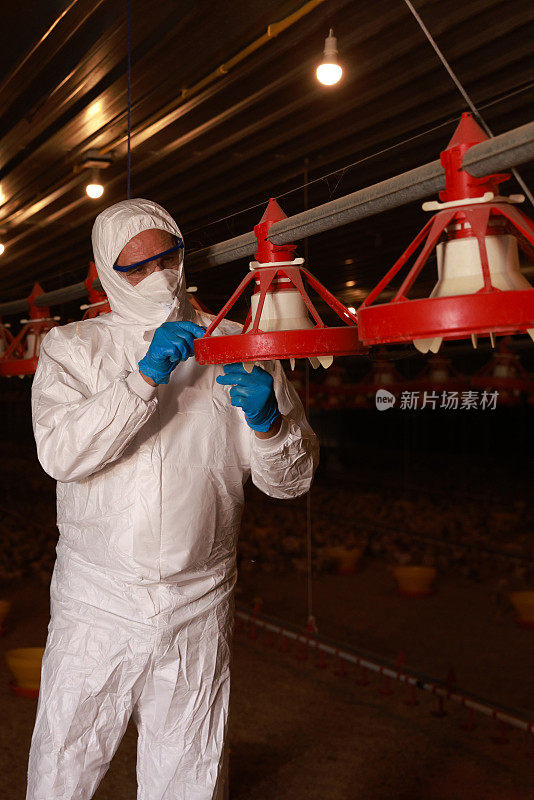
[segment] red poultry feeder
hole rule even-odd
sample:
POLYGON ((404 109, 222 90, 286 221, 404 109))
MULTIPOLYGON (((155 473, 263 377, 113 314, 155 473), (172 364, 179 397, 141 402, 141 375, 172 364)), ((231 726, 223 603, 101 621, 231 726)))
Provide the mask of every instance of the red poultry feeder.
POLYGON ((247 369, 251 369, 253 362, 262 360, 308 358, 314 367, 331 365, 333 356, 358 354, 366 351, 359 342, 356 316, 341 303, 310 273, 303 267, 304 259, 293 257, 296 244, 276 246, 266 238, 271 225, 287 217, 275 200, 271 199, 261 221, 254 229, 258 244, 257 260, 250 263, 251 271, 240 284, 208 328, 204 337, 195 341, 195 357, 199 364, 244 362, 247 369), (214 335, 220 323, 252 280, 256 286, 242 334, 222 336, 214 335), (311 287, 342 321, 344 325, 337 327, 326 327, 309 296, 304 284, 311 287))
POLYGON ((333 410, 347 407, 348 399, 353 388, 350 384, 345 369, 339 365, 336 364, 329 368, 328 372, 324 380, 321 384, 314 385, 313 392, 315 398, 318 406, 323 409, 333 410))
POLYGON ((17 335, 11 342, 0 359, 0 376, 7 377, 32 375, 36 371, 42 339, 51 328, 56 326, 59 317, 51 318, 49 308, 35 306, 35 299, 40 295, 45 293, 39 284, 35 282, 31 296, 27 297, 30 308, 29 319, 21 321, 23 326, 17 335))
POLYGON ((79 307, 84 313, 82 320, 91 319, 110 312, 110 308, 106 293, 93 287, 98 277, 95 263, 91 261, 86 279, 84 283, 87 289, 89 297, 89 303, 79 307))
POLYGON ((14 338, 10 330, 10 323, 2 323, 0 319, 0 357, 4 354, 10 345, 14 338))
POLYGON ((384 389, 396 396, 400 394, 406 387, 406 381, 397 369, 393 361, 389 358, 385 349, 381 348, 374 356, 374 361, 370 370, 353 388, 352 394, 354 407, 371 407, 375 405, 375 399, 376 392, 380 389, 384 389))
POLYGON ((511 350, 510 341, 506 339, 499 343, 498 351, 494 353, 488 362, 471 378, 471 383, 474 388, 482 389, 488 392, 497 392, 500 405, 516 405, 520 403, 523 397, 530 397, 534 392, 534 380, 521 363, 518 355, 511 350))
POLYGON ((450 360, 438 355, 433 355, 428 361, 421 373, 410 383, 410 387, 415 390, 431 392, 459 392, 467 388, 468 383, 467 378, 457 371, 452 365, 450 360))
POLYGON ((524 196, 501 197, 497 186, 510 175, 498 174, 476 179, 461 168, 462 159, 469 148, 488 138, 469 113, 465 113, 447 148, 441 155, 441 162, 445 170, 446 190, 440 193, 441 202, 424 203, 423 209, 437 212, 357 310, 360 338, 365 345, 410 341, 422 352, 437 352, 443 339, 471 338, 475 347, 478 335, 488 335, 493 339, 495 334, 528 333, 534 338, 534 289, 519 270, 518 245, 534 264, 534 224, 513 205, 524 200, 524 196), (407 296, 434 248, 437 256, 438 280, 429 298, 410 300, 407 296), (374 302, 422 245, 422 249, 391 302, 379 304, 374 302))

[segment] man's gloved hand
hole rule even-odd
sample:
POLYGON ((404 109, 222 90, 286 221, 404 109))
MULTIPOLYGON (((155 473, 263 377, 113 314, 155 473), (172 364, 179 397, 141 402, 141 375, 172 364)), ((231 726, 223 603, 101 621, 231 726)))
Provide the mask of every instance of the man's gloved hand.
POLYGON ((250 374, 246 371, 241 363, 223 365, 225 374, 217 377, 216 381, 222 385, 231 385, 230 396, 232 405, 243 409, 247 423, 254 431, 266 433, 280 416, 274 389, 272 376, 262 368, 255 366, 250 374))
POLYGON ((167 384, 171 373, 178 364, 194 355, 194 340, 203 336, 205 332, 205 328, 189 321, 164 322, 155 332, 152 341, 146 354, 139 362, 139 369, 141 374, 151 379, 157 384, 167 384))

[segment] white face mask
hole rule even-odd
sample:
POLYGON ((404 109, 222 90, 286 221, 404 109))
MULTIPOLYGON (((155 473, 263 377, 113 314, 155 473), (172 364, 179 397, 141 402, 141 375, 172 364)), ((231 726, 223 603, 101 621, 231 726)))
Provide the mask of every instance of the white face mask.
POLYGON ((166 308, 170 308, 173 303, 180 278, 179 271, 175 269, 168 269, 154 272, 142 280, 134 287, 142 296, 159 304, 166 308))

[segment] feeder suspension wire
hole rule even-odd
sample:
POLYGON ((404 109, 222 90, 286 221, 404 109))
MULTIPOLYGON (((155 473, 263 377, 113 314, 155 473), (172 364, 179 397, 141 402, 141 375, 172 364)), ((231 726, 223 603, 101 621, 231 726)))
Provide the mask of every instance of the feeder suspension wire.
MULTIPOLYGON (((353 168, 418 139, 426 136, 442 128, 458 122, 458 115, 456 114, 444 121, 372 153, 346 165, 311 180, 306 180, 305 184, 297 186, 282 193, 273 195, 278 200, 312 185, 322 182, 328 182, 328 178, 332 177, 341 173, 341 177, 353 168)), ((259 202, 235 212, 187 230, 188 235, 195 232, 229 220, 253 210, 265 206, 265 200, 259 202)), ((530 81, 498 97, 479 106, 479 109, 489 108, 534 87, 534 81, 530 81)))
POLYGON ((127 0, 127 199, 129 200, 131 196, 131 15, 131 0, 127 0))
MULTIPOLYGON (((492 138, 495 137, 493 133, 463 85, 455 73, 420 16, 410 1, 411 0, 403 0, 414 17, 448 73, 471 110, 475 116, 479 119, 487 134, 492 138)), ((532 205, 534 205, 534 197, 516 169, 512 168, 512 173, 527 196, 532 205)))
MULTIPOLYGON (((311 508, 311 487, 306 496, 306 544, 307 566, 307 622, 314 621, 313 608, 313 582, 312 571, 313 567, 312 562, 312 531, 311 508)), ((305 405, 306 417, 309 423, 309 363, 306 359, 305 372, 305 405)))
MULTIPOLYGON (((306 550, 307 572, 307 618, 308 624, 315 622, 313 612, 313 582, 312 571, 313 567, 312 556, 312 530, 311 507, 311 487, 306 496, 306 550)), ((303 175, 304 179, 303 192, 304 209, 307 210, 309 203, 308 188, 309 184, 308 180, 309 174, 309 158, 304 158, 304 166, 303 175)), ((306 358, 305 363, 305 409, 306 417, 309 423, 310 396, 309 387, 309 362, 306 358)), ((304 241, 304 254, 306 267, 309 267, 309 241, 307 237, 304 241)))

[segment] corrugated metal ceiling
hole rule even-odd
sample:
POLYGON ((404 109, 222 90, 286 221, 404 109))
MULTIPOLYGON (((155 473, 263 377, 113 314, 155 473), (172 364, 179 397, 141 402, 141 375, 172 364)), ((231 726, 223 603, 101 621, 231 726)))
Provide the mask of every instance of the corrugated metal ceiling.
MULTIPOLYGON (((310 207, 435 159, 449 139, 465 103, 402 0, 361 1, 327 0, 202 92, 179 101, 182 92, 264 33, 269 25, 303 5, 303 0, 291 2, 235 0, 229 3, 133 0, 132 111, 132 195, 150 197, 165 205, 178 219, 190 250, 248 231, 263 213, 260 204, 277 195, 287 214, 301 211, 306 201, 302 184, 353 163, 352 168, 311 184, 306 193, 310 207), (330 24, 335 28, 345 74, 340 86, 328 90, 315 83, 314 71, 330 24)), ((90 256, 90 230, 95 214, 108 204, 126 197, 126 4, 110 0, 74 1, 52 32, 21 66, 23 57, 68 4, 64 2, 35 3, 22 0, 5 15, 0 143, 0 235, 8 246, 0 261, 0 300, 23 297, 37 278, 47 291, 83 278, 90 256), (96 203, 87 199, 76 167, 91 147, 113 154, 113 165, 105 172, 106 196, 96 203)), ((496 134, 531 120, 534 95, 534 5, 531 0, 417 0, 415 6, 496 134)), ((425 215, 413 205, 309 239, 310 268, 348 304, 373 285, 415 233, 425 215), (347 290, 347 279, 357 283, 347 290)), ((216 310, 244 270, 242 263, 206 270, 194 278, 203 299, 216 310)), ((534 168, 527 164, 520 172, 534 186, 534 168)), ((510 180, 505 191, 519 190, 510 180)))

